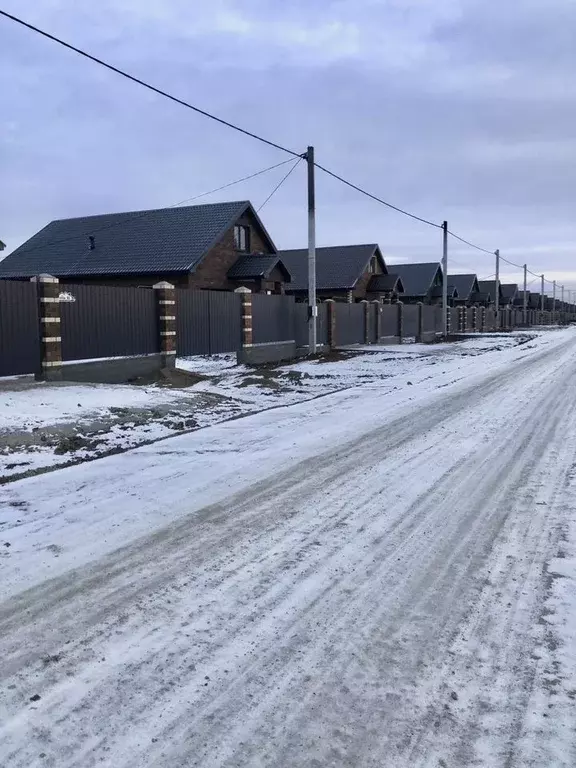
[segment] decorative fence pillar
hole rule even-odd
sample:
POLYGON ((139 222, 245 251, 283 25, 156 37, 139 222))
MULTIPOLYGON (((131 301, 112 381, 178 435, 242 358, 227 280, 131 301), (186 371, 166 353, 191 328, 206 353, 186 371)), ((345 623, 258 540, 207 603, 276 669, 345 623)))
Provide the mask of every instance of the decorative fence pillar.
POLYGON ((447 336, 450 336, 452 332, 451 324, 452 316, 451 307, 446 307, 445 312, 446 310, 446 332, 447 336))
POLYGON ((237 288, 237 292, 241 295, 241 340, 243 348, 253 346, 253 324, 252 301, 252 295, 249 289, 245 289, 241 291, 237 288))
POLYGON ((482 306, 481 311, 481 332, 484 333, 486 329, 486 308, 482 306))
POLYGON ((377 343, 379 342, 381 335, 381 321, 382 307, 381 302, 377 300, 373 300, 371 303, 374 309, 374 330, 376 342, 377 343))
POLYGON ((332 299, 326 300, 327 316, 327 341, 328 345, 331 349, 336 347, 336 302, 332 299))
POLYGON ((404 335, 403 330, 404 323, 403 322, 403 303, 399 301, 397 304, 397 335, 400 343, 401 343, 404 335))
POLYGON ((161 281, 153 286, 155 296, 157 311, 159 346, 159 351, 161 355, 161 363, 163 368, 175 367, 176 351, 176 295, 174 285, 166 281, 161 281))
POLYGON ((478 331, 478 312, 477 307, 473 307, 472 314, 472 328, 474 332, 478 331))
POLYGON ((459 328, 461 333, 465 333, 466 329, 467 311, 465 306, 461 306, 459 309, 459 328))
POLYGON ((37 284, 39 315, 40 354, 39 368, 35 378, 39 380, 60 380, 62 376, 61 323, 60 312, 60 288, 58 279, 50 275, 44 274, 30 279, 37 284))

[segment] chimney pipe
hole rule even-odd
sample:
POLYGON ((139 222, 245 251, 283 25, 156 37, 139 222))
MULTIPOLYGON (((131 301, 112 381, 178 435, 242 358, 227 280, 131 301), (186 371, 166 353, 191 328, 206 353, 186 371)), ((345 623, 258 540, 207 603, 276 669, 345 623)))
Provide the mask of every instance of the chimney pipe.
POLYGON ((94 250, 95 248, 95 238, 94 236, 90 236, 88 237, 89 241, 89 250, 94 250))

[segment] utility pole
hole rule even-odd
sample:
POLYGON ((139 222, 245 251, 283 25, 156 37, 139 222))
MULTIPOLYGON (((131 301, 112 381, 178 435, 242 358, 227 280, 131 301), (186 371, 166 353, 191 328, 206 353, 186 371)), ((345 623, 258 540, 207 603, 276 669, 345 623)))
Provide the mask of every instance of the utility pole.
POLYGON ((317 346, 317 330, 316 326, 317 318, 316 289, 316 246, 315 213, 314 147, 308 146, 306 155, 307 167, 308 211, 308 279, 309 353, 311 355, 316 354, 317 346))
POLYGON ((545 278, 543 273, 541 276, 541 292, 540 309, 542 313, 544 310, 544 298, 545 278))
POLYGON ((527 326, 527 265, 525 264, 523 268, 524 270, 524 280, 523 301, 523 324, 527 326))
POLYGON ((499 249, 496 249, 495 254, 496 259, 495 264, 495 281, 496 289, 495 306, 496 316, 498 319, 499 305, 499 292, 500 288, 499 283, 500 261, 500 254, 499 249))
POLYGON ((556 312, 556 282, 554 279, 553 284, 553 296, 552 313, 552 317, 551 319, 553 324, 555 322, 556 312))
POLYGON ((448 224, 445 220, 442 225, 443 235, 443 253, 442 260, 443 282, 442 298, 443 320, 443 334, 445 338, 447 337, 448 327, 448 255, 448 224))

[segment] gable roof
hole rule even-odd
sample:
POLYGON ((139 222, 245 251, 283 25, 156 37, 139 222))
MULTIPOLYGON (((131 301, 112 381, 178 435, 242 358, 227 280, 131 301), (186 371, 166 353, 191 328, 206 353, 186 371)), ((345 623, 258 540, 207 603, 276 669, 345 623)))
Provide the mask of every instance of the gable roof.
POLYGON ((427 295, 434 282, 437 274, 442 275, 441 265, 435 261, 434 263, 423 263, 395 264, 390 266, 393 272, 399 275, 404 285, 404 295, 409 296, 423 296, 427 295))
MULTIPOLYGON (((352 290, 366 269, 373 255, 377 256, 384 272, 388 272, 381 253, 378 244, 354 245, 322 247, 316 248, 316 276, 317 290, 352 290)), ((306 290, 308 285, 308 249, 293 249, 279 251, 280 257, 292 276, 292 280, 289 287, 289 291, 299 291, 306 290)))
POLYGON ((285 282, 290 282, 291 276, 280 258, 277 254, 244 254, 239 257, 229 270, 227 274, 228 278, 235 280, 242 279, 256 279, 261 278, 266 279, 276 267, 282 272, 285 282))
POLYGON ((501 294, 503 299, 508 302, 513 302, 516 297, 518 293, 518 284, 501 284, 501 294))
POLYGON ((401 278, 396 274, 379 274, 371 276, 367 289, 368 292, 392 292, 401 293, 405 290, 401 278))
POLYGON ((272 253, 277 250, 249 201, 230 202, 91 216, 53 221, 0 262, 0 277, 28 277, 44 273, 60 276, 173 273, 193 271, 213 245, 218 241, 237 219, 248 212, 260 226, 272 253), (94 249, 90 249, 89 236, 94 237, 94 249))
POLYGON ((0 240, 0 251, 4 250, 6 247, 5 243, 4 242, 0 240))
POLYGON ((496 291, 499 290, 499 298, 503 297, 502 296, 501 286, 498 282, 498 288, 495 280, 493 281, 479 281, 479 288, 480 292, 488 293, 490 296, 490 300, 494 302, 496 298, 496 291))
POLYGON ((461 300, 469 300, 471 295, 479 290, 477 275, 472 273, 468 274, 448 274, 448 285, 454 287, 457 292, 457 298, 461 300))
POLYGON ((491 298, 489 293, 485 292, 478 291, 471 294, 470 301, 473 303, 478 303, 482 304, 490 302, 491 298))

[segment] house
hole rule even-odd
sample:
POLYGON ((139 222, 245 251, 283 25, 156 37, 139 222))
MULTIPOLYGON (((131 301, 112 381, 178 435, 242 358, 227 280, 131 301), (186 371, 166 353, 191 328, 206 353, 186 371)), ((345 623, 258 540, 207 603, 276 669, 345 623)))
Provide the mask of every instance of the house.
POLYGON ((454 306, 469 306, 473 303, 471 298, 480 291, 476 274, 455 274, 453 275, 448 275, 448 287, 455 289, 457 295, 453 299, 454 306))
POLYGON ((439 304, 442 300, 443 275, 440 263, 433 263, 415 263, 395 265, 391 267, 394 273, 399 275, 404 287, 404 291, 400 296, 400 300, 405 303, 412 303, 439 304))
MULTIPOLYGON (((367 299, 393 299, 403 286, 397 275, 389 275, 384 259, 378 244, 368 244, 320 247, 316 247, 316 285, 318 298, 322 300, 330 299, 351 302, 367 299)), ((308 289, 308 249, 303 249, 281 250, 279 256, 292 277, 291 283, 286 286, 286 292, 292 294, 298 299, 306 300, 308 289)))
POLYGON ((501 305, 505 307, 510 307, 514 305, 516 298, 518 294, 518 284, 501 284, 501 305))
POLYGON ((497 283, 494 279, 494 281, 479 281, 479 287, 480 293, 486 294, 489 296, 487 305, 491 306, 495 306, 497 292, 498 290, 499 303, 501 307, 502 303, 502 291, 500 282, 497 283))
POLYGON ((0 262, 0 278, 26 279, 38 274, 50 274, 57 277, 64 283, 93 283, 115 285, 150 286, 161 280, 167 280, 182 288, 209 289, 232 291, 243 285, 255 292, 281 292, 290 275, 279 256, 276 247, 250 202, 238 201, 124 213, 116 213, 53 221, 0 262))

